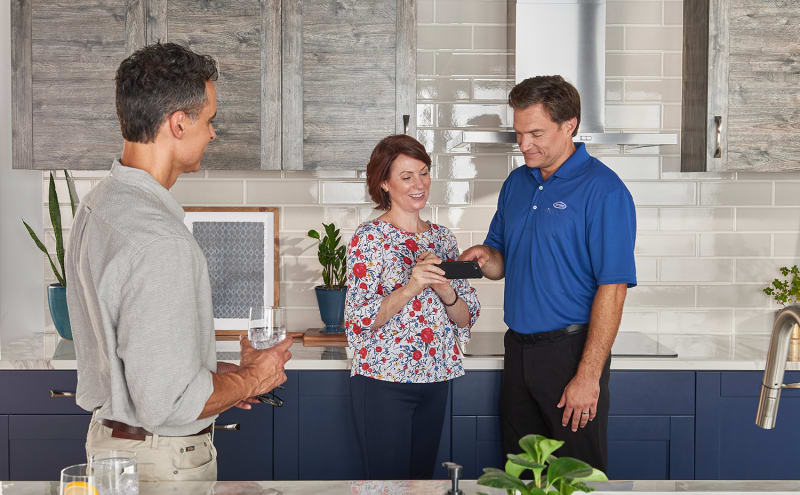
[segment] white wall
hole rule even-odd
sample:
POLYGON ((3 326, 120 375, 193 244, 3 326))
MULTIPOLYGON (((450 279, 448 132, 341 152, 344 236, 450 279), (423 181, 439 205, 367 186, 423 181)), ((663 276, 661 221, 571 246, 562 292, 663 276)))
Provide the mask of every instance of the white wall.
POLYGON ((11 170, 11 69, 10 34, 10 0, 0 0, 0 303, 0 337, 6 340, 43 330, 45 301, 42 285, 44 260, 24 229, 21 218, 25 219, 38 233, 42 234, 42 181, 40 172, 11 170))

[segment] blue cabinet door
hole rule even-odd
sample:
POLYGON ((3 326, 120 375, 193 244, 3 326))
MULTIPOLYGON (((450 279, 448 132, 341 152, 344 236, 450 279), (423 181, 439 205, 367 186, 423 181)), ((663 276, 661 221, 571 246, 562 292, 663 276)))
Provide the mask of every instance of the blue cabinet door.
POLYGON ((608 430, 609 465, 607 474, 610 479, 638 480, 694 479, 694 418, 690 416, 610 416, 608 430))
POLYGON ((218 452, 218 479, 222 481, 243 480, 273 480, 273 407, 266 404, 255 404, 250 411, 234 408, 224 412, 217 418, 214 439, 214 443, 218 452), (234 424, 239 429, 232 429, 234 424))
MULTIPOLYGON (((332 480, 365 479, 365 474, 351 407, 350 394, 350 371, 289 371, 281 396, 284 400, 284 406, 274 410, 274 477, 280 480, 332 480)), ((450 409, 448 405, 437 461, 439 465, 450 458, 450 409)), ((446 477, 445 469, 438 466, 434 476, 442 478, 446 477)))
POLYGON ((463 475, 464 479, 475 479, 482 474, 485 467, 503 468, 505 464, 505 454, 502 450, 502 443, 500 431, 499 402, 502 379, 502 371, 469 371, 463 376, 452 381, 453 408, 452 427, 452 460, 464 467, 463 475))
POLYGON ((275 410, 275 438, 274 451, 276 479, 322 480, 364 479, 362 461, 350 405, 349 384, 349 371, 289 371, 281 396, 284 400, 284 406, 275 410))
POLYGON ((9 480, 9 460, 8 453, 9 455, 8 434, 8 415, 0 415, 0 481, 4 481, 9 480))
POLYGON ((14 415, 9 417, 9 474, 11 480, 52 481, 60 479, 60 470, 66 466, 86 462, 85 442, 91 415, 14 415))
MULTIPOLYGON (((698 479, 797 479, 800 474, 800 458, 797 454, 800 443, 800 430, 797 426, 797 419, 800 415, 800 390, 784 389, 781 394, 776 426, 773 430, 764 430, 755 425, 755 420, 763 373, 759 371, 729 372, 697 372, 697 396, 696 475, 698 479)), ((784 378, 785 383, 800 381, 800 372, 787 372, 784 378)))

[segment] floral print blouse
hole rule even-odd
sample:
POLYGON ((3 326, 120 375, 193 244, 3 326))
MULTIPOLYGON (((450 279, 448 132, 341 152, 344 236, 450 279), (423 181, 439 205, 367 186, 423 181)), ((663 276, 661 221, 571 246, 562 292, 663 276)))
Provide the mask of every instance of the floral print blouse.
POLYGON ((347 264, 348 285, 345 308, 345 323, 347 339, 354 352, 351 375, 357 374, 386 381, 409 383, 428 383, 448 380, 464 374, 461 358, 456 339, 466 344, 469 340, 471 328, 478 318, 480 308, 475 289, 465 280, 451 280, 451 285, 467 305, 470 315, 469 326, 460 329, 447 315, 445 306, 432 288, 427 288, 413 298, 382 326, 375 329, 372 324, 379 311, 383 298, 407 284, 419 253, 426 250, 431 251, 443 260, 455 260, 459 254, 456 239, 447 228, 431 223, 428 231, 421 233, 406 232, 383 220, 372 220, 359 226, 348 245, 347 264))

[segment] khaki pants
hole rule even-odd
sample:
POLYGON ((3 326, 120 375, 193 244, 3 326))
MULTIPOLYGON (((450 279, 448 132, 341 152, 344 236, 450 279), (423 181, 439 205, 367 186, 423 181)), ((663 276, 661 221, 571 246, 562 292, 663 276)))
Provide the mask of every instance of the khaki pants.
POLYGON ((181 437, 148 436, 142 441, 111 437, 112 430, 98 422, 93 416, 87 435, 86 450, 88 459, 96 452, 104 450, 126 450, 135 452, 139 479, 143 482, 156 481, 217 481, 217 453, 210 433, 200 435, 181 437))

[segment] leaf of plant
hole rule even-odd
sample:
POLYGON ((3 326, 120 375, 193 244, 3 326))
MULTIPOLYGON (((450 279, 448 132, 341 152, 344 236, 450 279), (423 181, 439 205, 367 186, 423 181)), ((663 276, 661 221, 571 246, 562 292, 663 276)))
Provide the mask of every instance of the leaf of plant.
MULTIPOLYGON (((48 206, 52 225, 54 230, 54 235, 56 242, 56 256, 60 266, 62 275, 64 272, 64 251, 60 209, 53 174, 51 170, 50 174, 48 206)), ((66 287, 64 283, 61 284, 66 287)))
POLYGON ((523 482, 503 471, 495 468, 484 468, 484 474, 477 479, 477 484, 495 488, 520 490, 522 492, 527 492, 527 486, 523 482))
POLYGON ((316 230, 312 229, 308 231, 307 236, 318 240, 320 239, 320 234, 316 230))
POLYGON ((606 474, 602 471, 596 468, 592 468, 592 472, 587 476, 577 477, 573 478, 574 481, 608 481, 606 474))
POLYGON ((65 281, 63 276, 58 271, 51 257, 44 244, 40 240, 29 225, 23 220, 24 225, 36 245, 47 257, 49 261, 54 274, 61 285, 65 288, 65 281))
POLYGON ((545 468, 545 466, 537 463, 530 459, 530 456, 526 453, 524 453, 519 455, 507 454, 508 460, 514 464, 528 469, 541 468, 545 468))
POLYGON ((523 451, 531 456, 531 459, 537 462, 543 461, 544 457, 540 454, 539 444, 545 437, 535 434, 524 435, 519 441, 519 444, 523 451))
POLYGON ((79 204, 79 197, 78 197, 73 178, 70 176, 68 170, 64 169, 70 200, 71 209, 73 217, 75 216, 78 204, 79 204))
POLYGON ((548 459, 551 454, 562 446, 565 442, 561 441, 543 437, 539 442, 538 445, 542 458, 543 459, 539 462, 543 464, 544 459, 548 459))
POLYGON ((577 478, 581 478, 592 474, 592 467, 586 463, 577 459, 569 457, 563 457, 555 460, 549 464, 546 475, 548 484, 554 484, 561 479, 571 480, 577 478))
MULTIPOLYGON (((514 463, 510 460, 507 460, 504 467, 506 472, 511 475, 519 478, 520 476, 527 468, 520 465, 514 463)), ((526 453, 522 455, 527 455, 526 453)))

